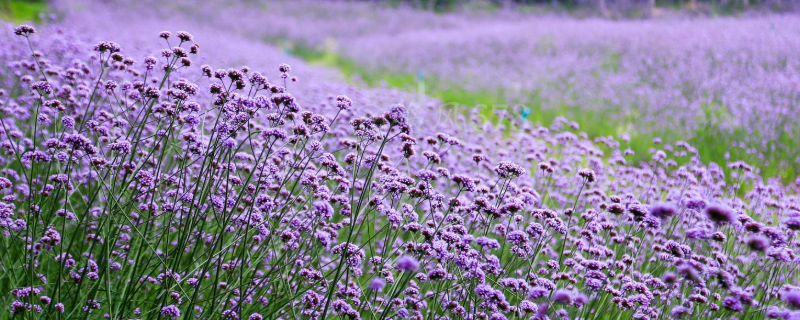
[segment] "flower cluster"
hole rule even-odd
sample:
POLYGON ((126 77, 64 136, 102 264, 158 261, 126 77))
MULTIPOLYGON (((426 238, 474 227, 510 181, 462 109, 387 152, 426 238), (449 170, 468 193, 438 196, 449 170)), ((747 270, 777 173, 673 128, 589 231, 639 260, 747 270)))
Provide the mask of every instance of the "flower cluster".
POLYGON ((614 136, 592 140, 562 117, 549 127, 516 122, 513 130, 487 123, 475 127, 473 119, 448 119, 437 124, 414 126, 428 116, 415 107, 389 104, 370 106, 356 95, 334 92, 319 100, 295 94, 292 79, 301 66, 284 64, 263 74, 250 67, 220 68, 198 64, 200 36, 179 32, 155 32, 149 38, 170 45, 151 56, 115 42, 88 42, 21 27, 7 28, 3 40, 22 43, 3 49, 0 133, 0 229, 3 256, 0 289, 7 294, 0 311, 22 318, 73 319, 544 319, 601 318, 640 319, 679 318, 784 318, 800 317, 800 288, 796 287, 800 220, 800 186, 763 178, 747 164, 731 162, 733 176, 715 164, 704 164, 688 142, 670 146, 655 144, 652 160, 634 166, 629 153, 614 136))
MULTIPOLYGON (((466 98, 482 92, 484 100, 500 105, 514 103, 522 106, 503 109, 491 104, 482 111, 486 114, 510 112, 517 116, 548 125, 555 117, 567 115, 588 131, 602 137, 622 128, 637 140, 660 136, 673 142, 693 139, 695 147, 713 148, 702 153, 705 161, 724 162, 730 157, 759 164, 758 169, 791 178, 800 170, 796 140, 800 137, 797 93, 786 88, 795 88, 800 69, 795 53, 800 46, 800 38, 795 31, 800 25, 794 17, 767 15, 742 19, 678 18, 625 21, 594 19, 579 20, 558 16, 535 16, 510 10, 492 14, 476 14, 470 10, 442 15, 405 8, 396 8, 368 2, 318 2, 296 1, 273 6, 266 10, 254 10, 246 5, 233 5, 219 12, 247 19, 218 19, 221 25, 234 26, 246 33, 308 45, 358 62, 358 67, 369 75, 380 75, 388 70, 395 73, 428 75, 419 79, 427 90, 446 99, 466 91, 466 98)), ((477 104, 467 99, 455 99, 444 102, 471 105, 477 104)), ((638 153, 647 152, 649 145, 631 144, 638 153)))

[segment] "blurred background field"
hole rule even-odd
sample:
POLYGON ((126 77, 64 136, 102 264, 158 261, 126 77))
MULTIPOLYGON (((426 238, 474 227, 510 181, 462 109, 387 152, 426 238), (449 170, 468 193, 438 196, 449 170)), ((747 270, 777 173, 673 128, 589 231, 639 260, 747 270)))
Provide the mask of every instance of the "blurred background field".
POLYGON ((796 288, 800 223, 800 114, 800 21, 796 2, 785 0, 595 0, 491 1, 428 0, 356 1, 64 0, 42 1, 0 0, 0 15, 5 21, 0 50, 0 117, 3 123, 0 165, 0 227, 3 237, 0 283, 0 319, 116 319, 130 315, 147 319, 301 319, 407 318, 460 319, 471 313, 474 319, 550 319, 645 319, 680 318, 795 319, 800 313, 800 288, 796 288))
MULTIPOLYGON (((695 146, 705 162, 745 161, 758 166, 764 176, 793 180, 800 168, 798 99, 800 27, 796 2, 783 0, 688 0, 666 1, 634 0, 497 1, 457 0, 357 1, 178 1, 149 6, 147 2, 134 4, 152 11, 155 16, 175 16, 229 32, 277 48, 287 54, 340 73, 351 84, 363 87, 384 87, 406 91, 442 104, 453 114, 479 112, 486 121, 500 122, 512 118, 548 125, 558 117, 567 117, 591 137, 624 137, 638 162, 651 158, 653 140, 671 145, 684 140, 695 146)), ((14 21, 36 20, 48 10, 45 1, 3 0, 4 15, 14 21)), ((70 2, 55 1, 49 6, 70 10, 92 10, 70 2)))
MULTIPOLYGON (((277 23, 266 28, 255 28, 254 34, 284 46, 300 57, 342 70, 353 79, 369 86, 385 85, 412 90, 425 89, 426 93, 447 103, 463 106, 481 105, 481 111, 487 119, 497 119, 496 111, 510 112, 526 119, 547 125, 560 115, 576 121, 591 137, 631 135, 630 147, 637 153, 637 159, 648 159, 651 140, 659 138, 668 144, 683 140, 697 146, 704 160, 721 163, 732 158, 758 164, 768 176, 795 177, 798 168, 797 77, 798 22, 793 14, 757 14, 747 12, 730 15, 699 15, 689 9, 664 8, 660 15, 649 19, 609 19, 600 14, 577 19, 573 12, 588 9, 580 6, 572 11, 539 15, 528 13, 523 5, 516 10, 466 11, 435 14, 411 8, 390 8, 366 4, 328 3, 326 7, 304 8, 302 2, 289 5, 282 3, 263 7, 277 23), (289 24, 280 16, 291 17, 289 24), (328 30, 321 34, 310 30, 328 30)), ((704 3, 709 12, 726 11, 712 3, 704 3)))

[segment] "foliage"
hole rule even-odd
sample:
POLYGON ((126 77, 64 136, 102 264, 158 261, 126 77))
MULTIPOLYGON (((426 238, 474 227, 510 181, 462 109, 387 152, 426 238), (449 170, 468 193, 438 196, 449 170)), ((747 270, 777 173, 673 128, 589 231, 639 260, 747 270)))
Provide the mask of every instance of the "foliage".
MULTIPOLYGON (((311 63, 300 61, 263 42, 265 18, 248 25, 248 14, 263 15, 251 5, 202 3, 109 3, 53 3, 63 20, 1 29, 0 67, 0 257, 0 315, 5 319, 546 319, 794 319, 800 316, 799 258, 800 184, 763 176, 759 170, 771 164, 724 159, 717 164, 702 161, 727 150, 714 141, 674 142, 634 135, 660 132, 620 128, 614 111, 630 115, 643 110, 595 108, 567 96, 554 108, 546 91, 517 91, 490 83, 476 87, 452 85, 447 73, 415 74, 336 52, 302 47, 286 48, 311 63), (169 24, 191 27, 193 33, 160 31, 169 24), (318 65, 338 67, 354 86, 341 83, 340 74, 318 65)), ((588 82, 628 71, 626 54, 603 50, 591 55, 588 82)), ((703 122, 696 136, 735 144, 754 132, 703 122)), ((745 118, 727 99, 711 99, 696 108, 720 123, 745 118)), ((268 34, 308 35, 308 29, 271 29, 268 34)), ((283 14, 281 23, 290 24, 307 18, 283 14)), ((558 42, 535 47, 561 50, 558 42)), ((791 141, 791 132, 773 141, 791 141)), ((346 25, 340 32, 363 32, 346 25)), ((356 25, 358 9, 348 18, 356 25)))

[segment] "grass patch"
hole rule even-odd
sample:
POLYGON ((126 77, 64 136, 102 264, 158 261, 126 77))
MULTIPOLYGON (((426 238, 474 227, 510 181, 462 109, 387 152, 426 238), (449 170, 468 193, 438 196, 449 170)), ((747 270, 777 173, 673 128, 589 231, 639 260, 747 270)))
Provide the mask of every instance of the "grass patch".
MULTIPOLYGON (((416 74, 395 72, 385 69, 368 69, 352 60, 337 54, 331 50, 322 50, 300 45, 283 46, 290 53, 310 63, 338 69, 352 84, 373 87, 386 86, 415 93, 422 81, 425 88, 425 94, 446 104, 467 110, 477 106, 483 119, 498 124, 497 108, 509 110, 509 105, 524 105, 523 113, 518 115, 527 120, 546 126, 561 116, 580 124, 580 130, 592 137, 618 136, 626 132, 632 137, 629 143, 622 142, 622 148, 629 148, 636 153, 630 159, 635 163, 650 160, 654 149, 683 140, 697 148, 701 160, 707 164, 713 162, 723 167, 727 162, 741 160, 758 168, 763 177, 776 177, 787 183, 795 179, 800 171, 800 146, 793 137, 800 137, 800 128, 793 133, 783 132, 779 138, 765 146, 731 147, 738 143, 760 135, 740 129, 728 131, 711 124, 703 125, 687 137, 669 130, 638 132, 635 114, 628 116, 621 121, 608 121, 622 110, 596 111, 583 109, 579 106, 562 103, 558 108, 545 108, 537 92, 530 93, 523 101, 509 101, 502 89, 473 91, 450 85, 444 86, 442 81, 431 76, 422 77, 416 74), (653 145, 655 137, 664 140, 662 145, 653 145)), ((704 108, 705 118, 727 119, 723 105, 711 105, 704 108)), ((611 53, 601 67, 606 71, 616 72, 620 58, 619 54, 611 53)), ((689 163, 690 157, 674 159, 680 164, 689 163)), ((725 166, 726 173, 731 173, 725 166)))
POLYGON ((38 22, 41 20, 40 15, 47 10, 47 1, 4 0, 0 0, 0 18, 14 23, 33 22, 38 22))

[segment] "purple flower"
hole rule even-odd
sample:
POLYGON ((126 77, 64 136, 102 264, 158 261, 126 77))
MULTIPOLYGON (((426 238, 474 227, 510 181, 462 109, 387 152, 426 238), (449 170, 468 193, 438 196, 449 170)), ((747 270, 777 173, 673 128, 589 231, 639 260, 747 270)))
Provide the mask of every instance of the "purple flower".
POLYGON ((497 240, 490 238, 482 236, 475 239, 475 243, 479 245, 484 248, 490 249, 498 249, 500 248, 500 244, 497 240))
POLYGON ((625 212, 625 208, 622 204, 618 203, 612 203, 608 206, 607 211, 609 212, 616 215, 619 215, 625 212))
POLYGON ((794 288, 784 293, 781 297, 782 300, 788 304, 791 308, 796 309, 800 309, 800 289, 796 288, 794 288))
POLYGON ((252 313, 248 318, 248 320, 262 320, 263 318, 261 314, 257 313, 252 313))
POLYGON ((336 97, 336 102, 337 108, 341 109, 342 110, 350 110, 352 106, 352 100, 348 97, 344 95, 340 95, 336 97))
POLYGON ((368 289, 374 291, 380 291, 382 290, 386 283, 383 279, 379 278, 374 278, 370 283, 368 286, 368 289))
POLYGON ((570 304, 572 301, 573 297, 571 293, 569 291, 565 290, 557 290, 553 295, 551 299, 554 303, 566 304, 570 304))
POLYGON ((179 31, 177 33, 177 37, 183 42, 193 41, 193 36, 187 32, 183 31, 179 31))
POLYGON ((800 231, 800 216, 789 217, 785 222, 785 223, 788 229, 796 231, 800 231))
POLYGON ((766 237, 759 235, 752 235, 754 236, 750 236, 746 241, 746 244, 754 251, 762 252, 766 250, 770 245, 770 240, 766 237))
POLYGON ((108 145, 109 149, 124 155, 128 154, 132 151, 132 147, 131 143, 125 140, 123 140, 118 142, 112 143, 108 145))
POLYGON ((707 202, 703 199, 690 199, 685 202, 687 208, 689 209, 696 210, 700 210, 704 209, 707 205, 707 202))
POLYGON ((595 181, 596 180, 596 176, 595 172, 589 169, 582 169, 578 171, 578 176, 579 176, 584 179, 585 179, 586 182, 591 183, 595 181))
POLYGON ((180 318, 181 312, 180 314, 180 310, 177 306, 173 305, 169 305, 164 307, 161 309, 161 315, 172 319, 176 319, 180 318))
POLYGON ((320 219, 327 220, 332 218, 334 213, 334 209, 328 201, 318 201, 314 203, 313 213, 314 217, 320 219))
POLYGON ((20 25, 14 29, 14 34, 16 35, 23 36, 27 36, 36 32, 34 28, 28 25, 20 25))
POLYGON ((677 213, 677 209, 673 204, 669 203, 660 203, 652 205, 649 209, 650 214, 657 218, 664 219, 671 217, 677 213))
POLYGON ((736 211, 735 211, 729 207, 722 204, 711 204, 705 208, 705 213, 708 218, 712 221, 719 224, 730 223, 734 222, 736 219, 736 211))
POLYGON ((686 315, 687 315, 691 314, 692 310, 683 306, 675 306, 671 311, 671 315, 676 318, 680 318, 686 315))
POLYGON ((413 257, 408 255, 404 255, 397 260, 395 264, 398 270, 405 272, 413 272, 417 270, 420 266, 418 261, 413 257))
POLYGON ((731 296, 728 296, 723 299, 722 303, 722 307, 724 307, 724 308, 738 313, 743 311, 743 307, 740 301, 736 298, 731 296))
POLYGON ((538 312, 538 306, 534 303, 528 300, 522 300, 524 301, 520 302, 519 307, 520 310, 529 314, 534 314, 538 312))
POLYGON ((107 52, 112 53, 118 52, 122 49, 121 48, 117 43, 113 42, 106 41, 103 41, 99 42, 95 45, 94 50, 103 53, 107 52))
POLYGON ((628 212, 632 214, 637 221, 641 221, 648 213, 648 208, 643 205, 639 204, 631 204, 628 208, 628 212))
POLYGON ((520 166, 508 161, 500 161, 494 170, 501 178, 507 179, 511 179, 516 178, 526 173, 526 171, 520 166))

